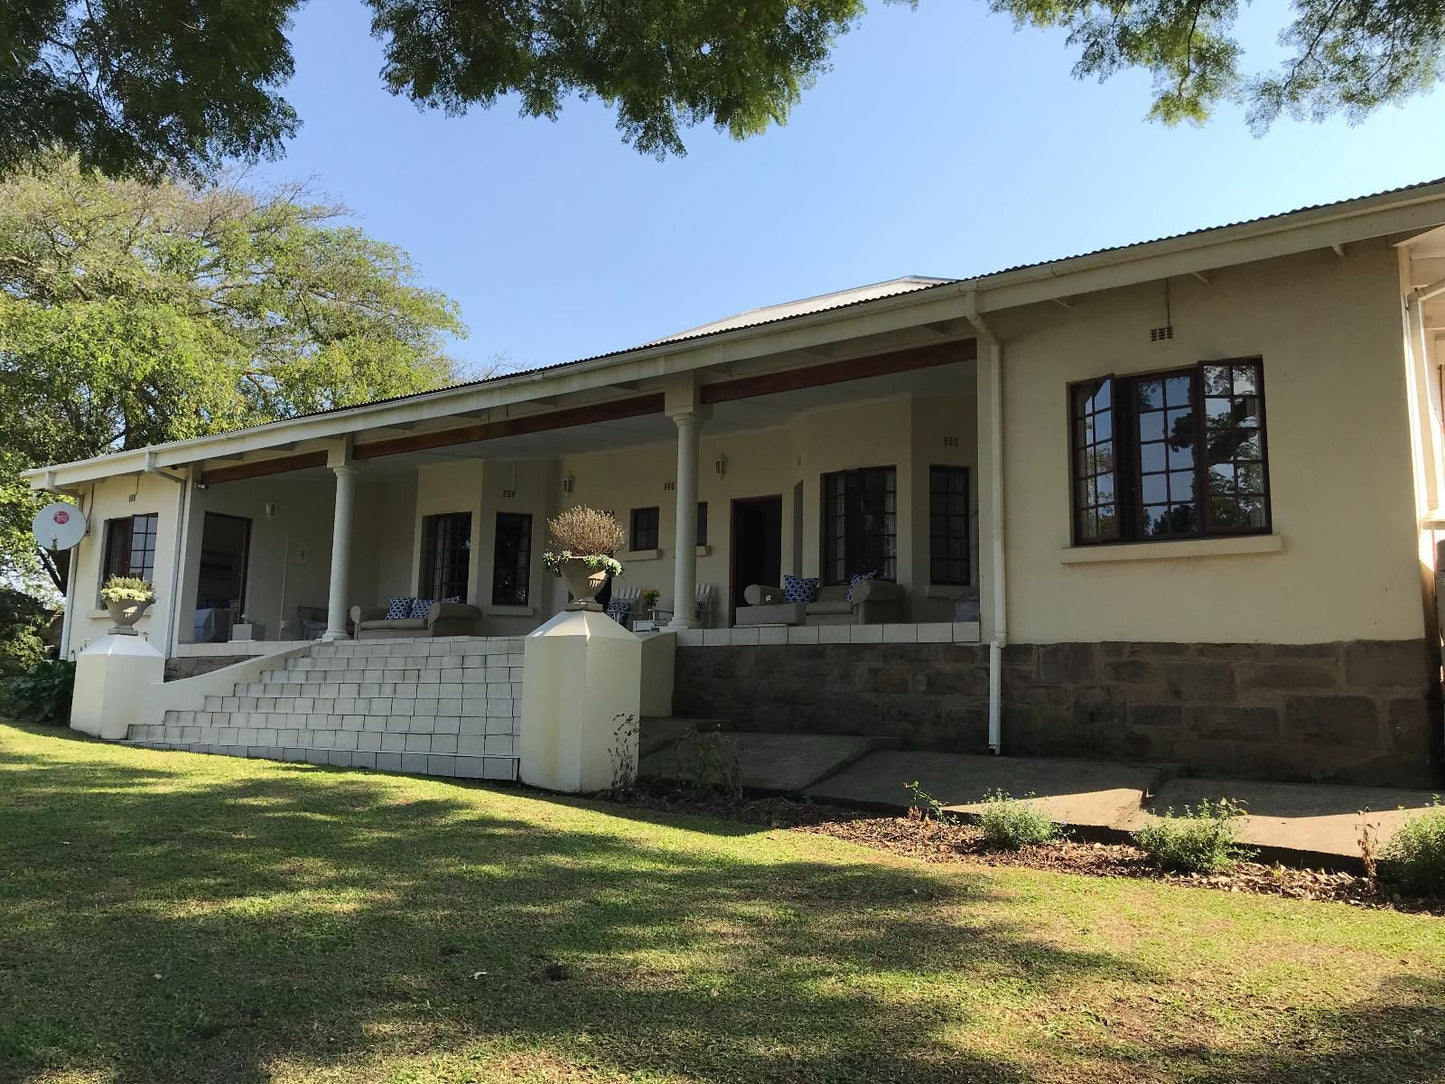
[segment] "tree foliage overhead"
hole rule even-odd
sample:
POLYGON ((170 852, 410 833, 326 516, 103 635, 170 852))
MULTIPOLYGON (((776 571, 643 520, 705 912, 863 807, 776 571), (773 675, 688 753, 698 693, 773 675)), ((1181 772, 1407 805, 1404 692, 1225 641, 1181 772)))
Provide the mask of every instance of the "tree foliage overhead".
POLYGON ((335 221, 342 209, 313 202, 300 185, 257 194, 242 187, 111 181, 81 170, 71 158, 51 158, 39 173, 23 173, 0 185, 0 574, 31 571, 38 556, 25 548, 35 503, 15 474, 26 468, 185 438, 376 398, 430 389, 457 379, 456 366, 444 351, 444 336, 465 333, 452 301, 419 285, 405 252, 335 221))
MULTIPOLYGON (((837 39, 864 16, 864 0, 375 0, 366 2, 385 57, 381 78, 390 90, 423 106, 458 113, 514 97, 524 115, 554 118, 570 96, 599 98, 615 108, 623 138, 650 155, 683 154, 682 129, 706 122, 741 139, 782 123, 827 62, 837 39)), ((0 7, 0 176, 60 146, 109 176, 212 173, 228 160, 250 161, 277 155, 299 119, 279 92, 294 70, 287 25, 302 0, 9 0, 0 7)), ((1102 79, 1127 68, 1144 68, 1156 79, 1151 115, 1164 121, 1203 120, 1220 101, 1243 100, 1259 131, 1283 113, 1320 118, 1340 112, 1353 119, 1431 88, 1442 77, 1445 0, 1294 0, 1279 40, 1290 56, 1275 70, 1246 70, 1244 52, 1234 33, 1241 0, 987 0, 1021 25, 1064 29, 1079 53, 1075 74, 1102 79)))
POLYGON ((1282 113, 1319 120, 1339 112, 1354 122, 1384 104, 1397 103, 1433 87, 1441 78, 1445 31, 1445 4, 1438 0, 1292 0, 1290 20, 1279 33, 1279 44, 1291 53, 1276 70, 1243 71, 1244 52, 1232 33, 1242 4, 1237 0, 992 0, 991 9, 1011 14, 1019 25, 1067 29, 1070 44, 1080 49, 1075 75, 1104 79, 1126 68, 1144 68, 1153 74, 1155 95, 1150 116, 1169 122, 1205 120, 1220 100, 1241 100, 1247 105, 1250 125, 1262 133, 1282 113))

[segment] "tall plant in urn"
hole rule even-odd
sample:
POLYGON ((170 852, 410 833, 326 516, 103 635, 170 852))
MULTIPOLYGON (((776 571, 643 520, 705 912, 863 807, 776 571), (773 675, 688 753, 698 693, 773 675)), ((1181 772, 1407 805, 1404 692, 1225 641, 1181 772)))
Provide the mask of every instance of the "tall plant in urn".
POLYGON ((137 577, 112 576, 107 579, 100 591, 101 598, 107 607, 114 626, 109 630, 111 635, 137 635, 134 625, 157 599, 150 581, 137 577))
POLYGON ((543 554, 543 563, 561 576, 572 598, 565 609, 601 611, 602 607, 594 600, 609 575, 616 576, 622 572, 622 565, 613 557, 625 540, 625 533, 611 512, 580 506, 565 511, 548 520, 548 528, 550 549, 543 554))

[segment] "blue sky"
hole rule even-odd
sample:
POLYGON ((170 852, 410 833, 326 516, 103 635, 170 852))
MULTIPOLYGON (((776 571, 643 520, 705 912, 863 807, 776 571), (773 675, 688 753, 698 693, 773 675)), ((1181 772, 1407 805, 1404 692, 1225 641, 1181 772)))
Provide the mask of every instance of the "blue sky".
MULTIPOLYGON (((1282 121, 1262 140, 1250 135, 1239 112, 1226 108, 1206 127, 1167 128, 1147 121, 1149 76, 1131 72, 1102 85, 1071 78, 1073 55, 1059 35, 1014 31, 1009 20, 963 0, 922 0, 918 11, 879 3, 836 50, 833 67, 806 96, 787 126, 740 144, 705 128, 691 130, 687 158, 656 162, 622 143, 609 110, 597 103, 571 102, 557 122, 519 118, 510 103, 455 119, 418 109, 382 90, 380 45, 369 37, 366 9, 356 0, 310 0, 292 27, 297 71, 286 93, 304 121, 285 158, 257 172, 263 180, 313 175, 319 189, 347 203, 365 229, 410 251, 425 282, 456 298, 472 335, 455 352, 478 367, 503 353, 510 367, 526 368, 625 347, 744 309, 906 274, 963 276, 1375 191, 1445 174, 1445 154, 1437 140, 1445 94, 1385 110, 1360 126, 1282 121)), ((1245 44, 1268 56, 1277 4, 1248 12, 1245 44)))

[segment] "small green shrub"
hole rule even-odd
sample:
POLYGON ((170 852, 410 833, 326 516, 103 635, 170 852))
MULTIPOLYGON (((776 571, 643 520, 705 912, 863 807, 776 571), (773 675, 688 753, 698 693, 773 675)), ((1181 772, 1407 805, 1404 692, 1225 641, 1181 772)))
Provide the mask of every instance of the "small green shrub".
POLYGON ((1380 880, 1403 893, 1424 896, 1445 895, 1445 807, 1437 795, 1431 807, 1424 815, 1409 818, 1397 830, 1380 852, 1378 866, 1380 880))
POLYGON ((1244 813, 1243 805, 1225 797, 1213 803, 1204 798, 1196 807, 1185 806, 1181 814, 1169 809, 1158 819, 1134 834, 1135 843, 1145 851, 1151 863, 1161 869, 1187 873, 1214 873, 1227 871, 1238 861, 1251 857, 1253 852, 1237 844, 1240 823, 1244 813))
POLYGON ((1025 846, 1045 843, 1061 834, 1060 830, 1046 813, 1026 799, 1015 799, 1001 789, 985 795, 978 823, 983 833, 985 845, 994 850, 1018 850, 1025 846))
POLYGON ((5 707, 18 718, 27 721, 59 725, 68 724, 74 681, 75 664, 64 660, 45 660, 35 665, 26 673, 8 680, 4 689, 5 707))
POLYGON ((904 784, 904 789, 909 791, 911 800, 909 810, 911 819, 924 822, 931 818, 940 824, 951 823, 952 819, 944 812, 942 803, 921 787, 918 779, 904 784))

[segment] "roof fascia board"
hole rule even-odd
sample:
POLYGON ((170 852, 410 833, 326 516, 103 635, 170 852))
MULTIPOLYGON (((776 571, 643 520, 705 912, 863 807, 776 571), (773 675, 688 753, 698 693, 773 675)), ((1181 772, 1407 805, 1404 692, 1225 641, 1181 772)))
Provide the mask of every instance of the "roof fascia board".
POLYGON ((1311 222, 1260 223, 1205 235, 1174 239, 971 280, 979 292, 979 311, 995 311, 1030 303, 1146 282, 1171 276, 1211 270, 1422 229, 1445 223, 1445 196, 1438 192, 1403 206, 1337 215, 1311 222))

